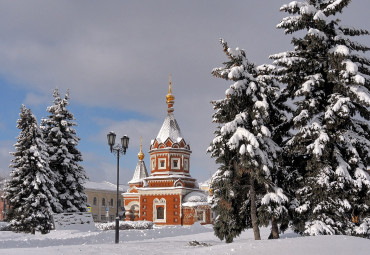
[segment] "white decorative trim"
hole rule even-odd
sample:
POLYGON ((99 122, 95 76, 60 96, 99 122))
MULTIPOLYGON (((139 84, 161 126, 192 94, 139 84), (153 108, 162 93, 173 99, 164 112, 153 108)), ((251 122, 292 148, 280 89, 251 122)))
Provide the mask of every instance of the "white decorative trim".
POLYGON ((180 179, 179 179, 175 181, 173 186, 176 187, 183 187, 184 185, 183 186, 183 181, 180 179))
POLYGON ((139 209, 139 214, 138 214, 140 218, 140 208, 141 210, 140 206, 140 202, 136 201, 131 201, 126 207, 125 205, 125 209, 127 213, 131 208, 133 206, 137 205, 139 209))
POLYGON ((155 163, 156 161, 154 157, 152 158, 151 159, 151 169, 155 169, 155 163))
POLYGON ((163 198, 160 199, 156 198, 153 200, 153 222, 158 223, 166 223, 166 200, 163 198), (157 206, 163 206, 164 210, 164 219, 157 219, 157 206))

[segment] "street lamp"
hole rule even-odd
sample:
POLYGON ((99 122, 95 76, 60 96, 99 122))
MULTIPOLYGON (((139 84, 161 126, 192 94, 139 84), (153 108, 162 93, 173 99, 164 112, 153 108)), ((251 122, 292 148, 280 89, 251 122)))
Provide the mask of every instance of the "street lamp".
MULTIPOLYGON (((109 132, 107 136, 108 141, 108 145, 110 146, 111 153, 115 154, 117 157, 117 191, 116 208, 117 206, 116 215, 115 238, 115 243, 119 243, 119 212, 118 208, 119 194, 119 159, 120 155, 124 155, 126 153, 126 149, 128 148, 129 141, 129 137, 125 135, 121 138, 121 144, 117 144, 115 147, 115 142, 116 134, 113 132, 109 132)), ((124 207, 124 202, 123 205, 124 207)))

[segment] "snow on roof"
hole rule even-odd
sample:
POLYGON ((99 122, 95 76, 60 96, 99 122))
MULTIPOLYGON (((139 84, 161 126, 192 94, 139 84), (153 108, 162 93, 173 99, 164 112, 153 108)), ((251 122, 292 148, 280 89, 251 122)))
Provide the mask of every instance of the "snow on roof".
POLYGON ((192 191, 183 198, 183 202, 191 202, 195 203, 202 202, 207 202, 207 196, 204 192, 200 191, 192 191))
POLYGON ((141 160, 137 163, 133 177, 131 181, 128 182, 131 183, 136 183, 141 181, 145 178, 148 177, 148 173, 145 164, 145 162, 141 160))
MULTIPOLYGON (((116 186, 117 188, 116 184, 111 183, 107 181, 99 182, 95 182, 89 181, 84 184, 85 189, 100 190, 111 191, 115 191, 117 190, 116 186)), ((119 190, 123 192, 128 188, 126 187, 119 187, 119 190)))
POLYGON ((191 192, 184 197, 183 201, 182 206, 190 207, 201 206, 205 206, 210 205, 208 201, 208 197, 204 192, 197 190, 199 191, 195 191, 191 192))
POLYGON ((156 138, 158 142, 163 143, 169 138, 174 142, 180 142, 183 137, 179 126, 177 122, 173 113, 168 113, 168 114, 156 138))
POLYGON ((146 179, 175 179, 173 178, 185 179, 196 180, 190 176, 177 174, 171 174, 169 175, 159 175, 147 177, 146 179))

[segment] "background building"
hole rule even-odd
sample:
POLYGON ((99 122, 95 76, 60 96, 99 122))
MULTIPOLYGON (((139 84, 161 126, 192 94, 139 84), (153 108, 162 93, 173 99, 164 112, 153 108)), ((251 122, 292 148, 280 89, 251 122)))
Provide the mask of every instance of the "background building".
MULTIPOLYGON (((85 191, 88 197, 88 203, 90 204, 91 210, 92 215, 95 222, 103 222, 114 221, 116 212, 117 201, 116 197, 117 192, 116 185, 109 182, 90 182, 90 181, 85 184, 85 191)), ((123 209, 121 193, 118 202, 119 212, 123 213, 123 209)), ((126 187, 120 187, 120 193, 124 192, 126 187)))

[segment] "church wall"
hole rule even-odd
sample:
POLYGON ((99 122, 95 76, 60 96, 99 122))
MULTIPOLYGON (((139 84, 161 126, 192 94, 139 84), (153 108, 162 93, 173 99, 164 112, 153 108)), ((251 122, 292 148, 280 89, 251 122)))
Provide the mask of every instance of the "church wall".
POLYGON ((141 215, 140 220, 145 220, 152 221, 158 225, 181 225, 180 212, 180 195, 143 195, 141 198, 141 215), (165 220, 155 220, 154 216, 157 214, 153 211, 160 206, 163 206, 163 203, 156 204, 154 201, 155 199, 159 200, 164 199, 165 201, 165 220))
POLYGON ((203 225, 206 224, 211 224, 212 222, 211 214, 211 210, 209 206, 199 206, 195 207, 184 207, 183 210, 183 216, 184 214, 183 221, 183 225, 192 225, 196 222, 201 222, 199 223, 203 225))

